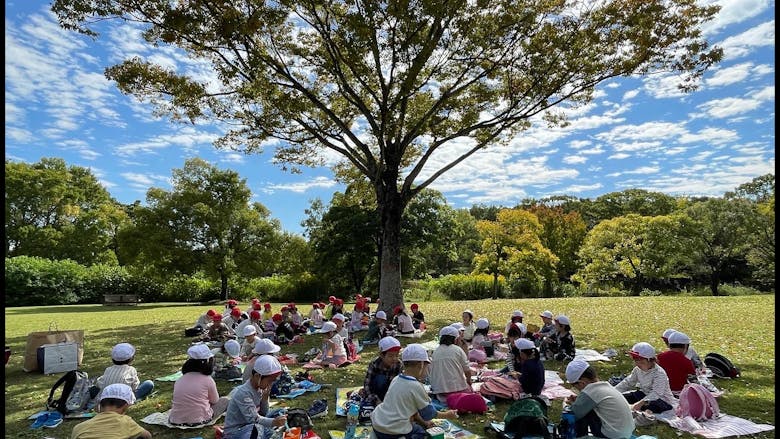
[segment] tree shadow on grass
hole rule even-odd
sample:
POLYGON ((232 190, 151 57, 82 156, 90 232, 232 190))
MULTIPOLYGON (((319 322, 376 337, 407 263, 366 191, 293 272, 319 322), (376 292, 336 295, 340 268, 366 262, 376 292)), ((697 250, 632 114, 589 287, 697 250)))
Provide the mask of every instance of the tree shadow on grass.
POLYGON ((172 307, 201 306, 206 306, 202 303, 196 302, 171 302, 169 303, 140 303, 137 305, 114 305, 108 306, 100 304, 88 304, 42 307, 9 307, 5 308, 5 314, 12 315, 47 314, 54 312, 58 314, 84 313, 87 312, 116 311, 145 312, 151 309, 172 307))

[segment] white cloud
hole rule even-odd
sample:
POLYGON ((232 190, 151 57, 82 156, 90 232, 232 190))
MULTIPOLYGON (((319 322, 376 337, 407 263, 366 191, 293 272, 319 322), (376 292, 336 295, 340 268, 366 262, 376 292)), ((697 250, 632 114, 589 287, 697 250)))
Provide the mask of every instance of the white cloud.
POLYGON ((584 163, 587 161, 587 157, 586 157, 579 155, 572 155, 564 157, 562 161, 567 164, 579 164, 584 163))
POLYGON ((775 26, 774 19, 754 27, 740 34, 728 37, 717 45, 723 48, 724 52, 724 60, 730 60, 745 56, 751 53, 753 49, 766 46, 774 46, 775 36, 775 26))
POLYGON ((288 191, 296 193, 304 193, 313 188, 330 188, 336 186, 337 182, 330 178, 320 176, 308 181, 289 183, 273 183, 265 185, 261 190, 266 193, 273 193, 277 191, 288 191))
POLYGON ((702 28, 705 35, 711 35, 733 24, 740 23, 748 19, 759 15, 770 7, 770 2, 767 0, 708 0, 700 2, 703 4, 718 4, 721 8, 714 20, 704 24, 702 28))
POLYGON ((631 157, 631 155, 626 153, 617 153, 612 155, 611 155, 607 158, 610 159, 624 159, 630 157, 631 157))
POLYGON ((565 188, 561 191, 562 194, 581 193, 581 192, 597 190, 604 186, 600 183, 597 183, 589 185, 572 185, 565 188))
POLYGON ((718 87, 721 86, 725 86, 739 82, 747 78, 753 65, 752 63, 743 63, 726 68, 715 70, 710 78, 705 80, 706 85, 718 87))

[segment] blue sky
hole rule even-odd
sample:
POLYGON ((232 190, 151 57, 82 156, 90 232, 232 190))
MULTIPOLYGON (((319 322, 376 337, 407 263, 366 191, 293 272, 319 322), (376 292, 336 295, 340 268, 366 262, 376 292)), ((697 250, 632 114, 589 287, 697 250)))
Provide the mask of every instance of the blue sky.
MULTIPOLYGON (((468 207, 476 203, 513 206, 523 199, 560 195, 593 198, 610 192, 638 188, 675 195, 719 195, 758 176, 775 172, 774 2, 761 0, 716 0, 723 10, 704 30, 709 41, 724 48, 724 61, 704 75, 699 92, 683 95, 674 88, 675 78, 664 75, 611 80, 598 86, 593 103, 569 113, 570 126, 553 130, 539 122, 504 146, 484 150, 442 176, 431 187, 442 192, 454 208, 468 207)), ((183 167, 185 159, 198 156, 224 169, 234 169, 246 180, 256 200, 267 206, 286 231, 301 233, 305 210, 316 197, 328 202, 334 192, 342 190, 327 168, 306 169, 300 174, 290 173, 271 163, 271 149, 259 156, 218 150, 211 143, 219 136, 219 127, 211 124, 181 125, 154 116, 150 106, 122 94, 103 75, 104 68, 134 54, 206 78, 210 72, 166 46, 155 50, 143 44, 138 28, 121 24, 103 30, 97 41, 59 28, 45 1, 6 1, 5 36, 5 159, 33 163, 44 157, 62 157, 68 164, 89 167, 116 200, 126 203, 142 200, 150 187, 170 188, 171 169, 183 167)))

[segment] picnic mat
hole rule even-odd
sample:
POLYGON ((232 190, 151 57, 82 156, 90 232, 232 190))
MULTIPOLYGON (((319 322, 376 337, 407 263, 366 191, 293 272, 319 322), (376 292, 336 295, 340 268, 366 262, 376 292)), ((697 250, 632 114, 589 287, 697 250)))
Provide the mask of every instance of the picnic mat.
POLYGON ((224 416, 224 412, 207 423, 196 426, 185 426, 173 425, 168 422, 168 418, 170 410, 164 412, 156 412, 149 415, 140 420, 141 422, 152 425, 157 425, 164 426, 169 428, 186 429, 197 429, 202 428, 208 426, 215 425, 218 420, 223 416, 224 416))
POLYGON ((405 334, 397 333, 396 332, 395 337, 419 338, 424 334, 425 334, 426 330, 416 330, 412 333, 405 334))
MULTIPOLYGON (((97 412, 91 411, 82 411, 80 412, 68 412, 64 417, 64 419, 75 419, 90 418, 95 416, 97 412)), ((27 419, 31 420, 35 420, 39 416, 50 411, 43 410, 34 414, 27 418, 27 419)))
POLYGON ((574 359, 583 360, 587 362, 596 361, 610 361, 610 358, 595 350, 591 349, 575 349, 575 355, 574 359))
POLYGON ((716 418, 704 421, 697 421, 689 416, 682 418, 676 416, 674 409, 654 415, 657 421, 663 422, 676 429, 707 438, 715 439, 746 435, 756 434, 762 432, 774 430, 774 426, 767 424, 757 424, 745 419, 734 416, 723 414, 716 418))
MULTIPOLYGON (((174 382, 183 376, 183 374, 181 370, 169 375, 157 378, 154 379, 157 381, 174 382)), ((243 372, 246 366, 246 362, 238 364, 238 368, 243 372)), ((242 377, 239 377, 227 380, 233 382, 239 382, 243 381, 242 377)))
MULTIPOLYGON (((442 419, 434 419, 433 422, 445 431, 444 436, 445 439, 476 439, 481 437, 477 435, 448 420, 442 419)), ((370 437, 372 430, 371 426, 357 426, 355 430, 355 439, 366 439, 370 437)), ((329 430, 328 433, 331 439, 344 439, 345 432, 340 430, 329 430)))
MULTIPOLYGON (((306 363, 301 366, 301 367, 308 370, 311 369, 322 369, 325 367, 313 360, 306 363)), ((356 355, 352 360, 348 360, 343 363, 337 366, 337 368, 346 367, 354 363, 359 361, 361 357, 360 355, 356 355)))
MULTIPOLYGON (((357 426, 355 429, 354 439, 368 439, 373 429, 369 426, 357 426)), ((344 439, 345 435, 345 431, 339 430, 328 430, 328 433, 331 439, 344 439)))

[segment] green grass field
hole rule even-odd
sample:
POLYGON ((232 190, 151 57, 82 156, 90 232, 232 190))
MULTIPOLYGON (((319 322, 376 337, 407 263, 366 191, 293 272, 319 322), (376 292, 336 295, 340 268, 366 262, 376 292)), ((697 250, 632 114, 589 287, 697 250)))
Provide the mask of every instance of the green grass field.
MULTIPOLYGON (((593 363, 604 380, 616 374, 629 372, 634 363, 624 353, 636 342, 647 341, 660 350, 663 345, 660 335, 668 326, 684 331, 692 338, 694 347, 702 357, 709 352, 720 352, 742 369, 742 377, 734 380, 713 380, 714 384, 726 392, 718 401, 723 412, 759 423, 775 425, 775 374, 774 295, 730 297, 657 297, 529 299, 434 302, 418 302, 430 328, 421 339, 400 338, 402 344, 432 340, 442 326, 459 319, 462 310, 469 308, 479 317, 487 317, 491 322, 491 330, 502 330, 512 310, 521 308, 526 315, 525 323, 541 324, 538 313, 546 309, 571 316, 577 348, 602 350, 612 347, 622 354, 608 362, 593 363)), ((192 325, 199 315, 210 307, 218 309, 223 305, 145 304, 136 307, 105 307, 100 305, 6 308, 6 344, 13 352, 5 370, 5 438, 69 438, 72 429, 81 420, 67 420, 54 429, 31 430, 29 416, 44 409, 49 390, 59 375, 46 376, 36 372, 26 373, 22 369, 27 333, 47 330, 52 322, 60 329, 83 329, 85 333, 83 368, 92 377, 98 377, 110 363, 110 347, 125 340, 137 347, 135 365, 141 379, 152 379, 176 372, 184 362, 190 339, 183 336, 183 329, 192 325)), ((283 402, 283 406, 307 408, 314 399, 327 398, 329 407, 329 416, 314 420, 315 429, 324 439, 328 439, 327 430, 343 430, 346 419, 335 416, 335 388, 362 385, 366 365, 376 354, 376 345, 363 349, 361 362, 346 368, 311 371, 315 382, 332 384, 332 387, 283 402)), ((131 407, 129 413, 136 421, 155 411, 170 409, 173 382, 155 382, 155 394, 131 407)), ((497 403, 494 411, 483 416, 467 415, 458 422, 474 433, 486 435, 483 428, 489 420, 502 420, 509 403, 497 403)), ((159 438, 214 438, 212 427, 197 430, 175 430, 141 424, 159 438)), ((691 437, 663 424, 638 428, 637 433, 664 438, 691 437)), ((320 344, 321 336, 305 336, 305 343, 283 348, 282 352, 302 353, 320 344)), ((561 401, 554 400, 549 415, 555 423, 560 419, 561 401)), ((549 360, 544 367, 563 373, 565 364, 549 360)), ((219 393, 228 394, 233 383, 218 381, 219 393)), ((754 437, 775 438, 774 430, 754 437)), ((291 366, 293 375, 303 369, 291 366)), ((275 311, 282 305, 274 304, 275 311)))

